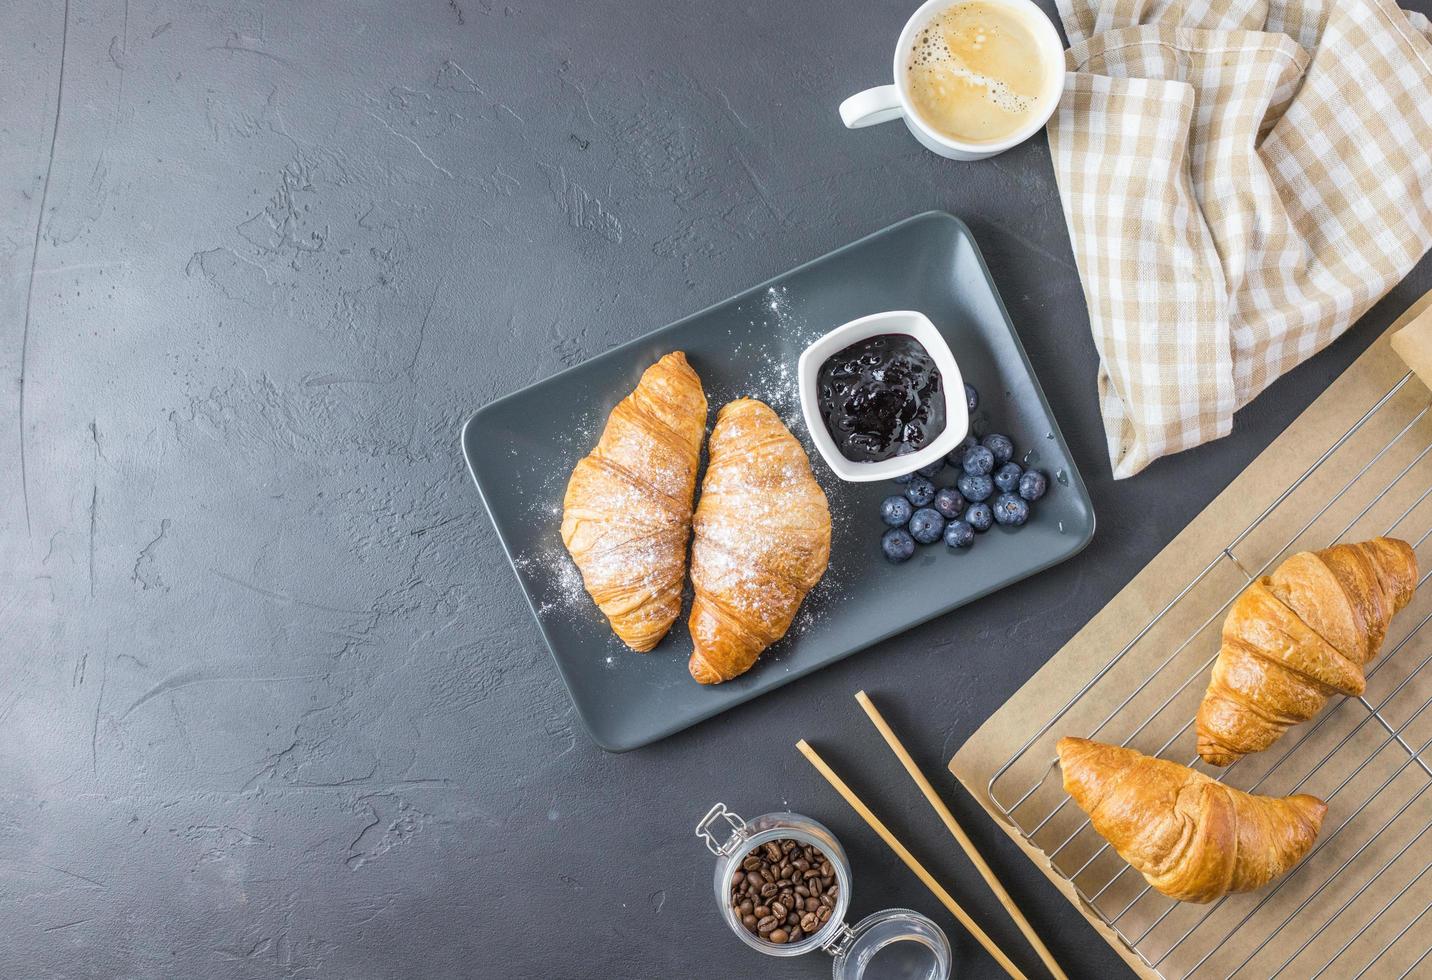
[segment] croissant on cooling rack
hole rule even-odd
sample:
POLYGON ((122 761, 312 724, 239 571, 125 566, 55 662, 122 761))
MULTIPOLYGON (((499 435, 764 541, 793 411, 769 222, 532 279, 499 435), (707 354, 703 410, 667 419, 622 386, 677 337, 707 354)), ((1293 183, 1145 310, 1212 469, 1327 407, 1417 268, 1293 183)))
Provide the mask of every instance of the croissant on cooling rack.
POLYGON ((1365 542, 1294 554, 1269 575, 1253 583, 1237 598, 1224 623, 1221 648, 1197 716, 1198 754, 1211 765, 1226 766, 1249 753, 1267 749, 1288 727, 1314 717, 1334 692, 1356 697, 1365 690, 1364 665, 1378 653, 1393 615, 1410 602, 1417 584, 1417 564, 1411 545, 1397 539, 1378 538, 1365 542))
POLYGON ((709 440, 708 465, 696 514, 691 573, 695 596, 689 622, 694 648, 688 667, 693 678, 704 685, 727 681, 747 671, 763 650, 786 633, 802 601, 823 575, 830 555, 831 520, 826 497, 814 478, 806 454, 772 409, 760 401, 742 398, 722 407, 709 440))
POLYGON ((667 354, 645 371, 635 389, 612 410, 597 446, 575 466, 566 491, 561 531, 563 541, 581 573, 585 587, 619 638, 635 651, 646 652, 656 646, 680 613, 686 549, 690 533, 694 490, 708 407, 699 377, 680 351, 667 354))
POLYGON ((1256 890, 1286 872, 1308 852, 1318 835, 1327 805, 1308 794, 1279 798, 1254 795, 1234 789, 1188 767, 1129 749, 1066 736, 1057 745, 1065 790, 1088 815, 1093 828, 1158 891, 1176 900, 1209 903, 1229 893, 1256 890))

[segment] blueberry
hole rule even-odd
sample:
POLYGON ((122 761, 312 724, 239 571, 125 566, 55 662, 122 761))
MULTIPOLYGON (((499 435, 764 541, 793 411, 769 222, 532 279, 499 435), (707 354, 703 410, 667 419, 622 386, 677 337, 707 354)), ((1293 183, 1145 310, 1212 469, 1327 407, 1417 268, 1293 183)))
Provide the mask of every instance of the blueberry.
POLYGON ((977 409, 979 402, 979 395, 977 390, 969 383, 965 383, 964 386, 968 409, 969 412, 973 412, 977 409))
POLYGON ((1031 469, 1023 474, 1019 481, 1018 492, 1021 497, 1028 501, 1035 501, 1041 498, 1047 490, 1048 482, 1045 474, 1041 471, 1031 469))
POLYGON ((1018 495, 1011 493, 1003 493, 998 496, 993 505, 993 516, 996 522, 1002 525, 1013 526, 1022 526, 1028 519, 1030 511, 1028 502, 1018 495))
POLYGON ((982 445, 976 445, 969 448, 962 459, 962 467, 967 474, 976 475, 987 475, 991 473, 995 464, 995 457, 990 448, 982 445))
POLYGON ((952 487, 946 487, 938 490, 933 500, 932 506, 944 517, 951 520, 957 518, 964 508, 965 502, 958 490, 952 487))
POLYGON ((944 532, 946 522, 944 517, 936 510, 927 507, 915 511, 909 522, 909 532, 916 542, 923 544, 932 544, 940 540, 944 532))
POLYGON ((1016 492, 1023 472, 1022 468, 1014 462, 1006 462, 993 473, 993 482, 998 489, 1005 492, 1016 492))
POLYGON ((966 438, 947 454, 946 458, 948 463, 954 467, 958 467, 962 466, 965 455, 970 448, 978 443, 972 436, 966 436, 966 438))
POLYGON ((892 527, 901 527, 908 523, 914 508, 905 496, 897 494, 885 498, 880 505, 880 514, 884 523, 892 527))
POLYGON ((982 437, 981 444, 991 451, 997 464, 1007 463, 1012 459, 1014 452, 1014 446, 1009 437, 995 432, 982 437))
POLYGON ((937 491, 934 485, 929 479, 917 476, 908 485, 904 493, 909 502, 917 507, 924 507, 930 505, 937 491))
POLYGON ((966 548, 973 544, 975 533, 971 524, 963 520, 952 520, 945 527, 944 538, 946 545, 952 548, 966 548))
POLYGON ((965 473, 960 476, 957 482, 957 486, 960 493, 965 499, 972 503, 977 503, 987 500, 994 492, 993 480, 988 476, 965 473))
POLYGON ((921 467, 917 472, 921 477, 932 478, 942 470, 946 461, 942 458, 938 458, 932 463, 924 467, 921 467))
POLYGON ((909 532, 903 528, 894 528, 885 532, 881 539, 881 548, 885 559, 893 564, 904 563, 915 553, 915 541, 909 532))
POLYGON ((993 514, 988 504, 982 503, 974 503, 966 510, 963 520, 972 526, 975 531, 982 532, 988 531, 993 523, 993 514))
MULTIPOLYGON (((900 484, 907 484, 915 478, 915 472, 913 469, 910 473, 895 477, 893 482, 900 484)), ((896 456, 908 455, 918 451, 908 445, 904 445, 897 451, 896 456)))

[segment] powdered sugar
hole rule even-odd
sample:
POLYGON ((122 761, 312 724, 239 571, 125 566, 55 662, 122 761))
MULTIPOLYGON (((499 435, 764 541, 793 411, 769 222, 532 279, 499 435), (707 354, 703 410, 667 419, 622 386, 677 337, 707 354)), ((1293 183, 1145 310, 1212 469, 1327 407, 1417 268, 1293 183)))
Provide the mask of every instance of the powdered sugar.
POLYGON ((596 409, 587 409, 561 434, 554 440, 559 446, 558 455, 567 462, 563 465, 542 469, 533 481, 530 494, 524 493, 527 506, 531 509, 531 518, 542 525, 550 524, 555 528, 561 522, 565 491, 574 465, 592 449, 605 422, 605 416, 596 409))
POLYGON ((766 402, 794 432, 799 415, 799 403, 796 364, 800 351, 824 333, 831 325, 811 324, 796 307, 786 285, 769 287, 759 295, 758 302, 751 308, 747 324, 752 327, 762 327, 761 340, 743 340, 733 344, 732 353, 735 357, 757 363, 761 366, 744 379, 733 397, 746 396, 766 402), (790 345, 786 352, 773 351, 765 338, 779 338, 783 346, 790 345))
MULTIPOLYGON (((598 622, 606 622, 587 591, 580 571, 565 548, 558 542, 535 553, 519 556, 513 562, 533 598, 538 617, 560 614, 581 617, 596 616, 598 622)), ((603 565, 599 557, 597 564, 599 574, 611 575, 617 567, 629 569, 655 566, 655 559, 647 559, 651 564, 643 564, 642 551, 625 552, 619 561, 614 559, 610 565, 603 565)), ((649 602, 640 606, 635 617, 626 615, 627 622, 647 622, 671 611, 667 602, 649 602)), ((657 575, 650 572, 641 580, 627 582, 635 594, 648 595, 660 585, 657 575)), ((621 554, 623 549, 615 549, 609 555, 621 554)), ((684 571, 684 562, 678 569, 684 571)), ((589 562, 589 575, 593 568, 589 562)))
POLYGON ((560 547, 546 548, 536 554, 524 555, 514 559, 513 564, 530 588, 535 586, 533 593, 538 615, 544 616, 561 609, 569 610, 591 605, 591 601, 585 590, 580 572, 564 549, 560 547))

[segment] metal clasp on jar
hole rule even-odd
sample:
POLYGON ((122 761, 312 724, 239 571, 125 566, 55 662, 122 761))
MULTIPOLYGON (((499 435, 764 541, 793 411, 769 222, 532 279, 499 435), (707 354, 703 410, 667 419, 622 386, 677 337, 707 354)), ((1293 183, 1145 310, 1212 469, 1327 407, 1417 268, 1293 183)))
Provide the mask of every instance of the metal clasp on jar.
POLYGON ((696 826, 695 831, 696 835, 703 840, 709 851, 715 856, 722 857, 732 854, 748 836, 745 822, 739 815, 728 809, 724 803, 718 802, 712 806, 696 826), (723 842, 718 842, 711 826, 719 820, 724 820, 730 836, 723 842))
POLYGON ((842 958, 848 955, 857 938, 856 934, 850 926, 842 922, 838 931, 833 934, 827 941, 821 944, 821 948, 833 957, 842 958))

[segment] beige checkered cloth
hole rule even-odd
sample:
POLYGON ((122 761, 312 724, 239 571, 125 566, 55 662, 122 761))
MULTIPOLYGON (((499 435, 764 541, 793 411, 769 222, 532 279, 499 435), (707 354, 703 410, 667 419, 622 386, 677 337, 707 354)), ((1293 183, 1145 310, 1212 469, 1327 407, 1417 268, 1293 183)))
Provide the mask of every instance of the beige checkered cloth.
POLYGON ((1130 477, 1158 458, 1229 434, 1233 414, 1285 372, 1330 343, 1405 275, 1432 244, 1432 24, 1383 0, 1057 0, 1070 44, 1064 98, 1048 130, 1055 169, 1100 359, 1099 387, 1114 477, 1130 477))

